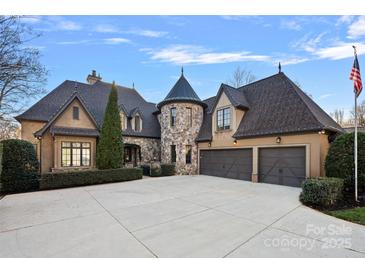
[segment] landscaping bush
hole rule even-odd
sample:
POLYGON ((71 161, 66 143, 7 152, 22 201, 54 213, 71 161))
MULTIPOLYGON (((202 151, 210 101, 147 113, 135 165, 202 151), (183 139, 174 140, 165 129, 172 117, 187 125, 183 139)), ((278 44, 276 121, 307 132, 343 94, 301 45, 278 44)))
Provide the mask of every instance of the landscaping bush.
POLYGON ((148 176, 150 176, 150 165, 141 165, 140 167, 142 168, 143 174, 143 175, 148 176))
POLYGON ((161 176, 162 170, 161 172, 161 167, 159 166, 153 166, 152 168, 151 166, 150 172, 150 176, 153 177, 157 177, 161 176))
POLYGON ((170 176, 175 175, 175 165, 173 164, 161 164, 161 176, 170 176))
POLYGON ((40 183, 40 190, 80 186, 98 184, 127 181, 131 180, 142 179, 142 169, 138 168, 119 168, 121 169, 98 170, 76 171, 69 172, 49 173, 43 174, 40 183))
MULTIPOLYGON (((344 179, 345 192, 354 192, 354 133, 347 133, 341 135, 332 143, 328 152, 325 164, 326 176, 331 177, 335 177, 344 179)), ((358 133, 358 185, 359 193, 365 193, 365 133, 358 133)))
POLYGON ((39 165, 33 144, 29 142, 21 140, 12 139, 10 140, 5 140, 1 142, 2 146, 2 163, 0 180, 1 192, 4 193, 13 193, 38 190, 39 186, 39 165))
POLYGON ((334 205, 341 200, 344 182, 343 179, 337 178, 323 177, 318 178, 310 178, 305 180, 302 184, 302 191, 300 195, 300 201, 304 204, 321 208, 326 208, 330 207, 334 205))

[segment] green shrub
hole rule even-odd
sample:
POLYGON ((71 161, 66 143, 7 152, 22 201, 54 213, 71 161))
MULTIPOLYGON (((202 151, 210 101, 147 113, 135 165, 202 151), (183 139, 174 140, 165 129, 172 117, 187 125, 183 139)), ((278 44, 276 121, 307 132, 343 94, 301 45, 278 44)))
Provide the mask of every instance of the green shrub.
POLYGON ((173 164, 161 164, 161 176, 170 176, 175 175, 175 165, 173 164))
MULTIPOLYGON (((345 189, 348 192, 354 192, 354 133, 347 133, 339 136, 331 145, 326 158, 325 166, 326 172, 326 176, 340 178, 344 179, 345 189)), ((359 193, 365 192, 365 133, 358 133, 358 185, 359 193)))
POLYGON ((142 179, 142 169, 138 168, 121 168, 119 169, 99 170, 95 170, 62 172, 56 173, 57 172, 43 174, 40 183, 40 189, 50 189, 80 186, 106 183, 127 181, 131 180, 142 179))
POLYGON ((38 190, 39 186, 39 165, 34 147, 30 142, 12 139, 2 141, 3 152, 2 159, 1 176, 0 180, 1 192, 6 193, 13 193, 38 190))
POLYGON ((141 167, 143 171, 143 175, 148 176, 150 176, 150 165, 142 165, 139 167, 141 167))
POLYGON ((96 162, 99 169, 114 169, 121 168, 123 164, 123 157, 124 149, 121 126, 120 116, 120 112, 118 104, 118 95, 116 86, 113 81, 113 83, 105 111, 103 123, 98 143, 97 148, 96 162))
POLYGON ((150 172, 150 176, 153 177, 160 177, 162 173, 161 168, 162 167, 151 167, 150 172))
POLYGON ((337 178, 323 177, 318 178, 310 178, 305 180, 302 184, 302 191, 300 195, 300 199, 302 203, 308 205, 323 208, 327 208, 334 205, 341 200, 344 182, 343 179, 337 178))

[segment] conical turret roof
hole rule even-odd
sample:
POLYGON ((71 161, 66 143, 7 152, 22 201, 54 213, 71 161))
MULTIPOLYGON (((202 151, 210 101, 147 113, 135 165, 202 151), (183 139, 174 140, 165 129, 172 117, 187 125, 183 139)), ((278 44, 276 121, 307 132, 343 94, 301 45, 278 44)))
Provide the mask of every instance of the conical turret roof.
POLYGON ((182 73, 180 77, 168 94, 163 101, 162 101, 158 104, 158 108, 160 108, 164 105, 168 103, 177 102, 190 102, 199 104, 203 106, 207 105, 203 102, 201 100, 185 77, 183 73, 182 73))

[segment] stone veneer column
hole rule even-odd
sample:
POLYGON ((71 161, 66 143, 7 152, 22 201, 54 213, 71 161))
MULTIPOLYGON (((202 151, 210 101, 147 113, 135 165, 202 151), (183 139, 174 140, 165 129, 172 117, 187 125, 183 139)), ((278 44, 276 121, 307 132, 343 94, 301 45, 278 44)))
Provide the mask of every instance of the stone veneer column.
POLYGON ((198 148, 195 140, 199 132, 203 118, 203 108, 201 105, 192 103, 184 103, 176 102, 163 105, 161 108, 160 120, 161 130, 161 163, 171 163, 171 145, 176 145, 176 170, 178 174, 198 174, 198 148), (186 145, 192 145, 192 159, 191 164, 186 164, 186 145), (171 128, 170 121, 170 109, 174 107, 176 108, 176 125, 171 128), (192 108, 192 126, 189 125, 187 108, 192 108))

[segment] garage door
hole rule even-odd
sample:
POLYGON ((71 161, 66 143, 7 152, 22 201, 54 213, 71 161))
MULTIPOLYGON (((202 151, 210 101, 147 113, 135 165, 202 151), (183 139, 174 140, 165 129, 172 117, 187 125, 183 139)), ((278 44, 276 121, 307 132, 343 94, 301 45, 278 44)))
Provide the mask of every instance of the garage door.
POLYGON ((252 149, 228 149, 224 150, 200 150, 200 174, 229 178, 247 180, 251 180, 252 172, 252 149))
POLYGON ((289 147, 285 148, 263 148, 259 149, 259 182, 283 185, 299 187, 301 186, 301 182, 305 179, 305 165, 306 161, 305 156, 305 147, 289 147))

